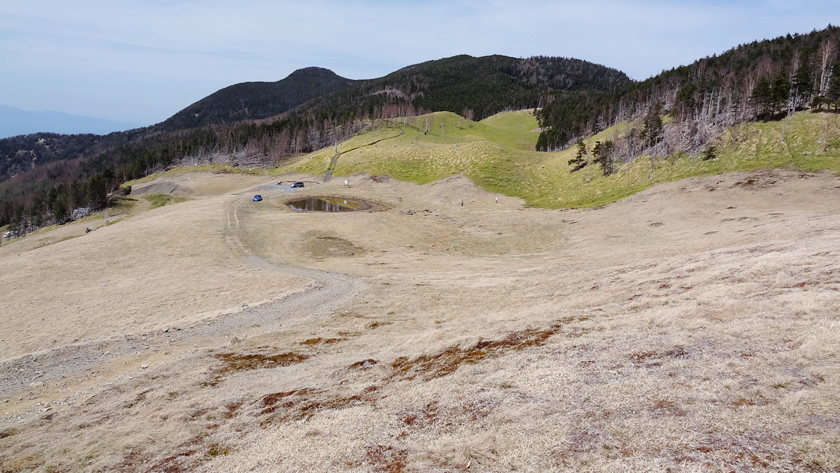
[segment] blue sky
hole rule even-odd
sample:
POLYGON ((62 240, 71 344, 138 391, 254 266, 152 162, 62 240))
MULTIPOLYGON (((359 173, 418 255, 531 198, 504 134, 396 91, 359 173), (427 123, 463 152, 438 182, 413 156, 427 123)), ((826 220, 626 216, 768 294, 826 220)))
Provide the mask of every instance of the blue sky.
POLYGON ((221 0, 0 0, 0 104, 27 110, 52 110, 143 125, 160 122, 179 110, 221 88, 242 81, 278 81, 300 67, 324 66, 347 78, 362 79, 378 77, 410 64, 461 54, 475 55, 502 54, 517 57, 540 55, 575 57, 614 67, 639 80, 747 42, 792 33, 804 33, 840 22, 840 2, 834 0, 667 1, 663 0, 509 1, 446 0, 440 1, 309 0, 305 2, 258 0, 227 1, 221 0))

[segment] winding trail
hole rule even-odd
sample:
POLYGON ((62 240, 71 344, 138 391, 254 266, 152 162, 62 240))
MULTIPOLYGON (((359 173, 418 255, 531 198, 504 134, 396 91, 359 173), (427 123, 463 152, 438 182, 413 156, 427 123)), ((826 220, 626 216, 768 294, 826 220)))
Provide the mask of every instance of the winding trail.
POLYGON ((390 137, 382 138, 369 143, 352 148, 336 153, 331 159, 330 165, 325 173, 323 182, 325 183, 331 180, 334 171, 337 165, 338 160, 343 154, 363 148, 372 146, 381 142, 397 138, 401 136, 405 135, 405 130, 400 127, 400 133, 390 137))
POLYGON ((0 398, 5 398, 53 382, 64 380, 71 381, 91 376, 99 365, 125 356, 150 354, 164 350, 187 351, 186 345, 207 350, 217 349, 229 343, 232 333, 249 336, 272 332, 282 328, 309 322, 313 319, 330 315, 361 292, 366 285, 362 280, 347 275, 312 269, 272 263, 255 254, 243 236, 241 209, 245 200, 238 198, 225 207, 224 242, 247 266, 261 270, 274 271, 306 278, 312 281, 301 291, 287 295, 275 301, 205 320, 185 328, 126 335, 116 338, 63 346, 44 352, 26 355, 0 362, 0 398))

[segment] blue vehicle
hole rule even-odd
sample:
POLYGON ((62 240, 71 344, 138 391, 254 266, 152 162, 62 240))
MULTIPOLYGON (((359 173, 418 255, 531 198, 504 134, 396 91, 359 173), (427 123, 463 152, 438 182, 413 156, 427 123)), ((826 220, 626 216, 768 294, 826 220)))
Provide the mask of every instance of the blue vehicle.
POLYGON ((258 194, 254 196, 252 200, 255 202, 263 201, 262 200, 262 196, 259 194, 258 194))

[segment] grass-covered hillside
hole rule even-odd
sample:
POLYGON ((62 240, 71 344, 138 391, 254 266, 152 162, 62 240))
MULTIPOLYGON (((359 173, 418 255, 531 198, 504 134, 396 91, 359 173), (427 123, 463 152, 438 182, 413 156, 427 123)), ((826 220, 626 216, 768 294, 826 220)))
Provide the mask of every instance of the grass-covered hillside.
MULTIPOLYGON (((282 173, 293 171, 320 174, 332 169, 334 176, 345 176, 361 172, 390 176, 397 179, 425 183, 461 173, 489 191, 523 198, 531 206, 548 208, 589 207, 613 201, 640 191, 656 183, 690 177, 753 169, 788 167, 809 170, 826 169, 840 171, 840 116, 828 113, 799 112, 782 121, 741 124, 726 130, 715 147, 716 158, 705 160, 703 154, 693 155, 682 154, 653 159, 643 156, 632 162, 619 163, 617 173, 604 177, 600 165, 593 164, 573 173, 568 161, 576 156, 576 146, 553 154, 533 151, 539 132, 534 115, 527 111, 501 113, 478 122, 469 122, 455 114, 443 112, 409 119, 384 122, 339 144, 337 160, 333 146, 305 156, 278 170, 282 173)), ((621 123, 585 141, 590 151, 596 142, 614 138, 627 128, 627 123, 621 123)))

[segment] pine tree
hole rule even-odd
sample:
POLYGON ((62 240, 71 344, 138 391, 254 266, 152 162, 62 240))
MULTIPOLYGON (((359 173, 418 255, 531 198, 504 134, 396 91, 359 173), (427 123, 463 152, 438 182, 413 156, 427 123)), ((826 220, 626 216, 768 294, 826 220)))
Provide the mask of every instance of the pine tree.
POLYGON ((644 127, 642 133, 642 138, 647 147, 652 147, 661 141, 663 135, 664 127, 661 116, 662 112, 662 103, 656 100, 650 107, 644 119, 644 127))
POLYGON ((614 144, 611 140, 607 140, 603 142, 597 141, 592 150, 593 162, 601 164, 604 177, 605 176, 609 176, 615 172, 613 156, 614 144))
POLYGON ((576 156, 572 159, 568 161, 568 165, 574 165, 574 168, 570 171, 573 172, 578 171, 587 165, 588 163, 584 158, 588 153, 585 143, 581 139, 576 145, 578 149, 576 156))
POLYGON ((840 103, 840 65, 835 64, 830 77, 830 80, 826 94, 826 100, 828 104, 832 105, 835 110, 837 110, 840 103))
POLYGON ((795 97, 798 104, 806 104, 810 103, 813 92, 814 79, 810 62, 810 57, 806 55, 802 59, 801 63, 794 76, 792 86, 795 97))
POLYGON ((777 112, 786 108, 786 105, 790 95, 791 84, 784 73, 780 72, 778 73, 772 84, 772 96, 771 109, 774 116, 777 112))
POLYGON ((753 90, 751 98, 758 110, 757 117, 766 117, 772 113, 770 110, 773 100, 772 82, 766 77, 762 77, 756 84, 753 90))

